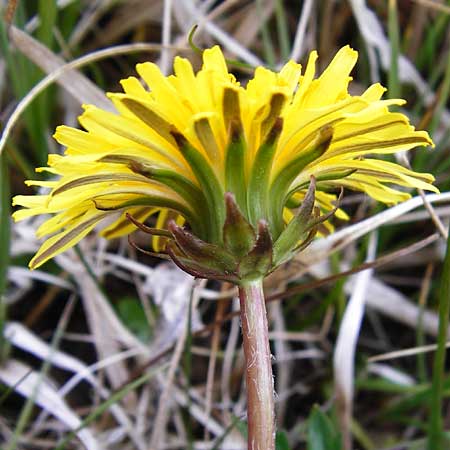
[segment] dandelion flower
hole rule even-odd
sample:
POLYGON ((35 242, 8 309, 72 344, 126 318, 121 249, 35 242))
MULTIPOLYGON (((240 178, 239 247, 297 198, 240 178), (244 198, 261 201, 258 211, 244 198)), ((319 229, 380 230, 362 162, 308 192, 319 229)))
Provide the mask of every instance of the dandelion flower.
POLYGON ((39 214, 52 214, 37 230, 38 237, 49 236, 30 263, 33 269, 74 245, 99 224, 103 236, 109 238, 129 234, 137 227, 152 233, 155 251, 167 253, 181 268, 195 276, 229 281, 238 285, 247 383, 248 448, 255 450, 275 450, 273 379, 262 280, 270 272, 307 246, 332 215, 345 219, 345 213, 334 205, 336 187, 360 191, 385 204, 393 204, 410 197, 405 188, 419 188, 435 191, 432 175, 415 172, 376 156, 433 144, 425 131, 415 131, 403 114, 388 111, 390 106, 403 104, 403 100, 381 100, 385 89, 379 84, 372 85, 363 94, 354 96, 348 93, 351 72, 357 60, 357 53, 347 46, 341 49, 324 72, 315 79, 316 52, 311 53, 305 70, 291 60, 278 73, 259 66, 245 88, 229 72, 219 46, 203 51, 203 67, 196 74, 187 59, 175 58, 173 75, 165 77, 154 63, 138 64, 137 71, 147 88, 134 76, 121 81, 125 93, 109 94, 117 110, 116 115, 87 104, 79 120, 85 131, 62 126, 56 130, 55 139, 67 148, 63 156, 50 155, 47 167, 38 169, 54 175, 53 181, 29 181, 28 184, 49 188, 45 195, 14 197, 14 204, 26 207, 13 214, 16 220, 39 214), (157 225, 152 229, 143 224, 153 215, 157 225))
MULTIPOLYGON (((425 131, 415 131, 403 114, 389 111, 389 105, 403 105, 404 100, 381 100, 385 89, 379 84, 371 85, 362 95, 349 95, 350 74, 357 60, 357 52, 346 46, 340 50, 322 74, 316 78, 317 52, 311 53, 305 70, 291 60, 278 73, 259 66, 246 86, 242 86, 229 71, 220 48, 216 46, 203 52, 203 67, 196 74, 187 59, 175 57, 174 74, 166 77, 154 63, 137 64, 136 70, 146 86, 133 76, 121 81, 124 92, 108 94, 118 113, 104 111, 92 105, 86 105, 79 121, 85 131, 60 125, 54 139, 67 148, 63 156, 50 154, 47 167, 36 169, 54 175, 51 181, 28 181, 26 184, 50 188, 45 195, 16 196, 13 203, 24 207, 13 214, 16 220, 39 214, 52 214, 37 230, 38 237, 48 237, 30 263, 32 269, 73 246, 99 224, 104 237, 111 238, 131 233, 139 223, 155 216, 162 235, 152 239, 157 251, 168 251, 180 266, 191 257, 181 241, 187 238, 206 259, 219 251, 221 260, 205 274, 235 281, 245 276, 235 269, 233 259, 248 253, 260 238, 260 245, 269 240, 273 253, 262 270, 267 272, 288 259, 307 237, 315 234, 319 221, 317 212, 336 212, 337 217, 346 218, 344 211, 332 209, 336 188, 342 187, 363 192, 388 205, 407 199, 411 195, 403 188, 420 188, 434 191, 432 175, 415 172, 376 156, 433 144, 425 131), (248 234, 243 242, 233 240, 228 217, 233 212, 247 226, 248 234), (192 234, 178 225, 187 224, 192 234), (168 218, 176 219, 170 228, 168 218)), ((196 274, 205 269, 199 262, 195 267, 184 264, 184 269, 196 274)))

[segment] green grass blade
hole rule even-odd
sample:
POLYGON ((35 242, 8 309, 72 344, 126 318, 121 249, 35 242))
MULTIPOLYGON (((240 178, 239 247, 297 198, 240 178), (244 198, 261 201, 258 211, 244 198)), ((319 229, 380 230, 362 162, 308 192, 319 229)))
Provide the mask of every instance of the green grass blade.
POLYGON ((401 89, 398 74, 398 65, 400 49, 400 40, 399 25, 397 4, 397 0, 389 0, 388 9, 388 31, 391 47, 391 62, 388 77, 388 94, 390 98, 400 98, 401 94, 401 89))
POLYGON ((6 304, 4 298, 7 285, 7 276, 9 264, 10 238, 10 217, 11 213, 10 202, 10 198, 9 173, 5 155, 0 153, 0 363, 6 355, 7 347, 6 341, 3 337, 3 333, 6 317, 6 304))
MULTIPOLYGON (((38 41, 50 49, 53 49, 54 35, 54 29, 56 25, 58 14, 57 1, 39 0, 38 10, 40 21, 40 25, 37 30, 36 36, 38 41)), ((36 102, 41 114, 41 125, 45 127, 43 132, 50 130, 51 112, 55 103, 55 99, 53 98, 55 94, 54 88, 50 88, 40 94, 36 100, 36 102)), ((43 149, 39 151, 40 158, 45 158, 42 162, 46 163, 47 155, 46 146, 43 149)), ((38 79, 42 78, 43 74, 40 70, 36 68, 37 77, 38 79)))
POLYGON ((268 19, 264 18, 264 6, 262 0, 257 0, 256 4, 257 10, 258 15, 261 22, 261 32, 262 44, 264 52, 264 57, 267 64, 269 68, 274 68, 276 63, 275 51, 270 32, 268 24, 268 19))
POLYGON ((42 178, 41 174, 35 171, 34 167, 26 157, 20 152, 18 147, 10 139, 4 150, 8 161, 9 165, 16 168, 26 179, 40 179, 42 178))
POLYGON ((342 450, 340 434, 334 424, 324 412, 316 405, 312 409, 309 416, 308 421, 307 448, 309 450, 342 450))
POLYGON ((57 6, 57 2, 54 2, 46 0, 40 0, 39 3, 38 9, 40 21, 40 25, 37 31, 37 37, 39 41, 51 49, 53 42, 53 30, 56 24, 57 14, 58 10, 57 6))
POLYGON ((7 281, 7 272, 9 261, 10 235, 10 220, 11 214, 10 201, 9 174, 5 154, 0 154, 0 296, 5 293, 7 281))
POLYGON ((9 72, 11 85, 15 94, 26 91, 24 76, 25 78, 25 74, 18 70, 16 58, 15 58, 10 50, 9 40, 7 34, 6 25, 4 21, 0 19, 0 48, 3 59, 4 58, 8 72, 9 72))
MULTIPOLYGON (((49 128, 49 112, 48 93, 43 93, 36 97, 33 102, 24 113, 24 118, 30 141, 31 146, 34 151, 35 164, 44 165, 47 161, 48 152, 47 145, 47 136, 49 128)), ((21 54, 15 54, 15 63, 14 70, 10 72, 10 78, 16 77, 18 71, 22 73, 22 82, 21 91, 16 91, 15 94, 18 99, 23 98, 29 91, 43 76, 43 72, 26 57, 21 54)), ((25 2, 19 2, 16 14, 18 25, 22 28, 28 20, 25 2)))
POLYGON ((218 437, 211 450, 220 450, 222 444, 225 440, 225 439, 236 426, 239 422, 241 420, 239 416, 234 416, 231 422, 227 428, 224 431, 222 435, 218 437))
POLYGON ((278 38, 281 54, 281 58, 284 63, 289 59, 290 53, 290 43, 288 23, 287 16, 283 0, 276 0, 275 5, 275 13, 276 17, 278 38))
MULTIPOLYGON (((24 113, 23 117, 29 139, 29 146, 33 151, 33 155, 29 155, 30 160, 33 164, 43 165, 47 162, 48 149, 47 136, 49 133, 49 128, 50 114, 53 109, 51 106, 51 95, 44 93, 37 97, 24 113)), ((42 78, 43 74, 34 64, 21 54, 10 51, 10 44, 4 22, 0 19, 0 51, 5 56, 7 72, 15 97, 19 100, 24 97, 35 84, 42 78)), ((19 27, 23 27, 28 20, 27 13, 25 9, 24 2, 19 2, 15 17, 19 27)), ((47 5, 54 2, 48 2, 42 1, 47 5)))
POLYGON ((434 360, 433 375, 430 403, 430 411, 428 437, 428 450, 443 450, 448 447, 444 441, 442 411, 442 403, 444 392, 445 360, 446 356, 446 348, 447 332, 449 323, 450 303, 450 235, 447 241, 447 247, 442 276, 439 303, 439 321, 437 349, 434 360))
POLYGON ((433 26, 428 28, 423 44, 419 50, 416 64, 419 70, 428 70, 432 73, 437 59, 436 54, 439 48, 439 44, 443 41, 448 25, 450 18, 448 14, 442 12, 433 20, 433 26))
POLYGON ((450 49, 447 54, 447 62, 446 69, 443 82, 440 90, 438 99, 434 113, 433 117, 428 130, 432 136, 438 127, 443 111, 448 100, 450 95, 450 49))

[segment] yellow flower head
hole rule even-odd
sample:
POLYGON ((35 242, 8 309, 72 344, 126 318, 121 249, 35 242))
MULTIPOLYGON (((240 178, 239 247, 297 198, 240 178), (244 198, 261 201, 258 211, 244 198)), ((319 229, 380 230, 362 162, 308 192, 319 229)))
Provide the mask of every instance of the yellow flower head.
MULTIPOLYGON (((147 88, 134 76, 121 81, 125 93, 108 94, 119 113, 110 113, 88 104, 79 119, 84 131, 64 126, 57 127, 55 139, 67 148, 63 156, 49 155, 48 167, 38 169, 58 176, 54 181, 28 181, 30 185, 44 186, 51 189, 44 195, 14 197, 14 204, 26 207, 13 214, 16 220, 39 214, 53 214, 37 231, 38 237, 50 235, 30 263, 32 269, 75 244, 101 222, 106 223, 100 233, 107 238, 128 234, 136 228, 126 213, 141 223, 158 214, 156 228, 167 228, 167 219, 173 217, 180 226, 186 221, 196 238, 196 245, 210 245, 205 252, 223 250, 225 259, 233 253, 257 251, 265 238, 273 242, 274 254, 270 256, 272 266, 287 259, 288 251, 298 247, 299 236, 288 238, 286 231, 305 233, 313 227, 304 225, 319 209, 325 212, 333 210, 334 188, 342 187, 365 192, 376 200, 391 204, 407 199, 409 194, 392 186, 413 187, 436 191, 432 175, 416 173, 394 163, 373 157, 432 143, 426 131, 415 131, 403 114, 388 111, 389 105, 402 105, 404 100, 380 100, 385 90, 380 84, 371 85, 362 95, 353 96, 348 93, 349 75, 357 60, 357 52, 347 46, 341 49, 324 72, 315 79, 316 52, 312 52, 304 73, 300 65, 290 60, 278 73, 262 67, 257 68, 253 77, 244 88, 228 70, 220 48, 216 46, 203 52, 203 67, 195 74, 188 60, 178 57, 174 61, 174 75, 165 77, 154 63, 138 64, 136 69, 147 88), (247 229, 249 242, 243 244, 233 240, 232 216, 247 229), (301 204, 300 212, 294 213, 301 204)), ((169 253, 188 260, 189 250, 179 248, 187 234, 173 223, 168 232, 161 231, 161 235, 173 236, 178 246, 168 246, 169 253)), ((337 210, 338 217, 345 218, 343 211, 337 210)), ((154 241, 157 247, 164 241, 154 241)))

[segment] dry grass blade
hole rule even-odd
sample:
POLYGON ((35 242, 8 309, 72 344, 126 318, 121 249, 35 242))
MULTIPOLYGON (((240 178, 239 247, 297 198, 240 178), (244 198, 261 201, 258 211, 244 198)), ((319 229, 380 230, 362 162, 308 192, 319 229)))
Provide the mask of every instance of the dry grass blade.
MULTIPOLYGON (((384 361, 401 358, 418 355, 418 354, 432 352, 437 349, 437 344, 431 344, 429 345, 405 349, 385 353, 368 358, 368 362, 371 363, 382 361, 384 361)), ((450 341, 446 343, 446 348, 450 348, 450 341)))
MULTIPOLYGON (((379 55, 383 70, 388 71, 391 66, 391 44, 385 35, 382 25, 376 15, 367 5, 365 0, 350 0, 354 15, 361 33, 365 41, 368 48, 369 55, 373 54, 375 49, 379 55)), ((403 55, 399 55, 398 62, 398 75, 400 81, 413 84, 416 88, 419 94, 424 97, 424 103, 428 105, 434 102, 435 95, 411 61, 403 55)), ((448 122, 450 116, 448 111, 444 111, 445 120, 448 122)), ((378 81, 379 77, 377 73, 372 81, 378 81)), ((372 59, 373 66, 376 67, 376 63, 372 59)))
MULTIPOLYGON (((67 426, 71 430, 76 430, 81 424, 81 420, 65 403, 61 398, 48 380, 41 380, 39 373, 33 370, 19 361, 11 359, 4 365, 0 367, 0 379, 2 383, 12 387, 20 394, 25 397, 31 397, 35 392, 35 387, 39 382, 39 388, 36 394, 35 401, 37 405, 46 410, 67 426)), ((95 433, 88 428, 77 431, 77 435, 81 441, 85 445, 87 450, 101 450, 102 447, 95 437, 95 433)))
MULTIPOLYGON (((175 386, 174 385, 173 390, 174 397, 179 405, 188 408, 189 412, 198 422, 209 430, 209 432, 215 436, 222 436, 224 433, 224 427, 219 422, 212 418, 205 415, 204 410, 195 402, 191 401, 187 397, 186 393, 182 391, 179 387, 175 386)), ((224 449, 237 450, 244 448, 244 437, 238 432, 233 432, 226 436, 223 446, 224 449)), ((209 444, 207 448, 211 448, 209 444)), ((204 448, 206 447, 199 444, 204 448)))
MULTIPOLYGON (((424 206, 440 234, 446 240, 448 236, 447 230, 442 223, 434 208, 428 201, 425 193, 422 189, 418 189, 419 194, 423 201, 424 206)), ((400 153, 397 158, 404 166, 411 170, 412 168, 408 159, 405 153, 400 153)))
MULTIPOLYGON (((387 224, 406 213, 422 205, 424 200, 418 196, 390 208, 369 218, 355 224, 346 227, 325 238, 315 241, 303 252, 298 256, 298 260, 305 263, 307 267, 324 260, 332 253, 346 246, 379 227, 387 224)), ((450 193, 446 192, 441 194, 429 194, 425 196, 429 203, 433 203, 446 202, 450 201, 450 193)))
MULTIPOLYGON (((182 325, 182 330, 175 347, 174 353, 172 357, 167 375, 164 378, 164 388, 159 400, 157 412, 153 427, 149 449, 154 450, 158 450, 162 447, 165 437, 168 416, 168 412, 170 407, 170 398, 173 387, 173 383, 175 375, 177 369, 184 349, 187 336, 189 330, 187 326, 189 312, 187 307, 186 309, 187 313, 182 325)), ((194 288, 192 292, 192 307, 195 308, 199 300, 198 289, 194 288)))
MULTIPOLYGON (((238 24, 238 25, 234 33, 234 38, 246 47, 250 47, 260 35, 262 23, 269 20, 274 8, 273 2, 267 2, 261 7, 260 3, 256 2, 249 2, 246 7, 239 10, 232 15, 229 16, 226 22, 222 21, 224 29, 231 29, 238 24), (254 19, 258 16, 258 20, 254 19)), ((211 14, 207 16, 212 20, 215 14, 211 14)))
POLYGON ((301 57, 305 48, 304 42, 305 40, 305 34, 308 21, 310 17, 313 4, 313 0, 306 0, 303 5, 301 16, 298 22, 296 33, 293 46, 291 53, 291 57, 294 61, 298 61, 301 57))
POLYGON ((28 269, 21 267, 14 266, 10 266, 8 272, 8 277, 12 280, 25 279, 29 279, 43 282, 66 290, 73 291, 74 289, 74 285, 68 281, 59 276, 54 275, 40 270, 36 270, 32 272, 28 269))
POLYGON ((27 328, 16 322, 8 322, 5 328, 5 336, 11 344, 26 351, 43 360, 47 360, 51 358, 52 365, 75 373, 84 370, 85 364, 81 362, 77 359, 65 353, 58 350, 54 350, 44 341, 29 331, 27 328))
MULTIPOLYGON (((343 435, 344 449, 351 450, 352 446, 351 430, 350 430, 353 411, 354 381, 355 377, 354 371, 356 346, 364 314, 365 302, 373 269, 370 269, 359 273, 356 277, 350 298, 340 325, 339 333, 336 341, 333 361, 335 389, 338 413, 343 435)), ((369 242, 366 262, 369 263, 375 259, 377 244, 377 237, 376 233, 372 233, 369 242)))
POLYGON ((163 22, 162 27, 163 27, 162 36, 162 42, 163 48, 161 52, 161 56, 159 66, 163 74, 168 74, 170 67, 170 55, 169 50, 167 47, 170 43, 171 36, 172 22, 172 0, 164 0, 163 18, 163 22))
POLYGON ((434 10, 443 12, 447 14, 450 14, 450 6, 445 5, 438 1, 430 0, 413 0, 414 2, 427 7, 434 10))
MULTIPOLYGON (((120 352, 121 345, 126 345, 130 348, 141 348, 142 352, 145 353, 145 347, 118 319, 109 302, 88 274, 78 273, 77 279, 85 310, 90 329, 94 337, 96 348, 99 356, 103 359, 120 352)), ((109 366, 105 369, 112 386, 117 389, 129 379, 128 371, 124 363, 119 361, 113 367, 109 366)))
POLYGON ((290 288, 284 292, 272 294, 266 297, 266 301, 272 301, 307 291, 335 281, 344 277, 355 274, 361 271, 371 268, 380 267, 383 265, 395 260, 400 257, 411 254, 431 244, 439 239, 439 235, 436 233, 422 240, 384 256, 378 258, 372 262, 366 262, 356 267, 312 282, 306 283, 296 287, 290 288))
POLYGON ((236 312, 235 316, 231 318, 231 324, 225 348, 224 357, 222 368, 220 386, 221 388, 222 402, 227 412, 232 406, 230 389, 232 374, 233 364, 239 337, 240 330, 239 315, 239 303, 237 299, 232 300, 232 310, 236 312))
MULTIPOLYGON (((48 344, 19 323, 9 322, 5 329, 5 336, 11 344, 23 350, 32 354, 41 360, 45 361, 51 358, 51 365, 76 374, 57 392, 61 400, 65 397, 69 391, 81 381, 86 381, 98 390, 103 398, 107 399, 111 394, 107 389, 103 388, 93 374, 94 370, 108 365, 108 361, 102 361, 94 367, 87 367, 83 362, 64 352, 52 349, 48 344)), ((130 420, 122 408, 118 405, 112 404, 110 410, 120 424, 126 429, 131 439, 135 442, 137 447, 141 450, 145 448, 136 432, 133 428, 130 420)), ((133 350, 129 356, 135 356, 143 351, 141 350, 133 350)), ((119 356, 123 355, 117 355, 115 359, 119 356)))
MULTIPOLYGON (((106 24, 102 28, 102 33, 97 34, 95 42, 87 42, 88 49, 106 47, 110 47, 120 42, 127 35, 148 26, 148 22, 152 22, 156 18, 161 18, 163 15, 163 6, 162 1, 153 1, 151 2, 139 0, 128 0, 125 2, 120 2, 117 6, 116 12, 106 24)), ((77 30, 77 35, 73 34, 70 39, 70 44, 76 44, 79 39, 84 35, 77 30)), ((89 28, 84 31, 90 32, 89 28)))
MULTIPOLYGON (((272 319, 273 326, 272 327, 274 331, 269 332, 269 339, 273 340, 274 357, 276 362, 278 363, 277 376, 275 379, 275 392, 287 392, 292 382, 292 371, 294 367, 293 362, 289 361, 288 357, 292 352, 291 346, 288 340, 289 333, 286 330, 286 321, 283 315, 282 305, 278 302, 272 302, 268 310, 269 315, 272 319)), ((288 408, 288 404, 287 399, 279 399, 276 403, 276 420, 278 424, 284 423, 285 418, 288 408)))
MULTIPOLYGON (((14 26, 10 27, 9 34, 11 42, 24 54, 47 74, 54 72, 64 66, 67 63, 31 36, 14 26)), ((77 71, 70 69, 61 74, 57 81, 64 88, 81 104, 86 103, 91 103, 106 109, 111 110, 111 103, 102 90, 86 77, 77 71)))
POLYGON ((80 19, 77 23, 70 37, 69 44, 71 47, 78 45, 85 36, 87 34, 91 31, 92 27, 96 25, 101 18, 103 14, 107 12, 112 5, 115 0, 103 0, 99 2, 91 2, 88 8, 84 9, 82 17, 80 19))
MULTIPOLYGON (((417 329, 416 328, 422 313, 422 324, 424 332, 432 336, 436 336, 438 327, 438 318, 437 314, 429 310, 425 310, 421 313, 420 308, 407 297, 397 290, 389 286, 374 276, 370 282, 366 301, 368 306, 372 309, 379 312, 388 317, 413 329, 417 329)), ((348 294, 353 290, 353 285, 351 281, 346 284, 345 289, 348 294)))
MULTIPOLYGON (((206 385, 206 389, 205 412, 207 416, 211 416, 214 382, 215 371, 217 360, 217 354, 219 349, 221 333, 221 327, 216 327, 213 332, 211 343, 211 353, 208 365, 206 385)), ((217 307, 215 319, 216 322, 220 321, 223 316, 226 304, 226 302, 220 301, 217 307)), ((209 439, 209 433, 205 428, 205 440, 208 441, 209 439)))

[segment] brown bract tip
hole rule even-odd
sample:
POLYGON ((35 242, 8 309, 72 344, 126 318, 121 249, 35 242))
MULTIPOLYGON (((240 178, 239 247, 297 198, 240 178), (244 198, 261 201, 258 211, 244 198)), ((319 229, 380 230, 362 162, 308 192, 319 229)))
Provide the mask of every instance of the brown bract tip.
POLYGON ((258 222, 258 226, 257 245, 264 249, 269 250, 272 248, 272 240, 267 220, 261 218, 258 222))
POLYGON ((188 142, 184 135, 176 129, 175 128, 171 130, 170 129, 170 133, 174 139, 177 145, 180 149, 184 148, 187 144, 188 142))
POLYGON ((232 118, 230 121, 229 130, 229 137, 231 142, 239 142, 243 135, 243 131, 241 122, 240 120, 236 118, 232 118))
POLYGON ((273 125, 268 134, 266 141, 267 143, 272 144, 278 139, 282 131, 283 127, 283 120, 281 117, 277 117, 273 125))
POLYGON ((132 160, 128 163, 128 167, 135 173, 144 175, 148 176, 152 174, 152 170, 151 166, 147 165, 145 165, 137 161, 132 160))
POLYGON ((179 227, 173 219, 170 219, 167 225, 168 230, 173 234, 175 234, 180 231, 181 228, 179 227))
POLYGON ((323 148, 324 152, 330 145, 333 135, 333 127, 330 125, 324 125, 319 131, 319 139, 318 137, 319 142, 319 146, 323 148))
POLYGON ((237 208, 235 196, 232 192, 227 192, 224 194, 224 198, 227 210, 231 213, 237 208))

